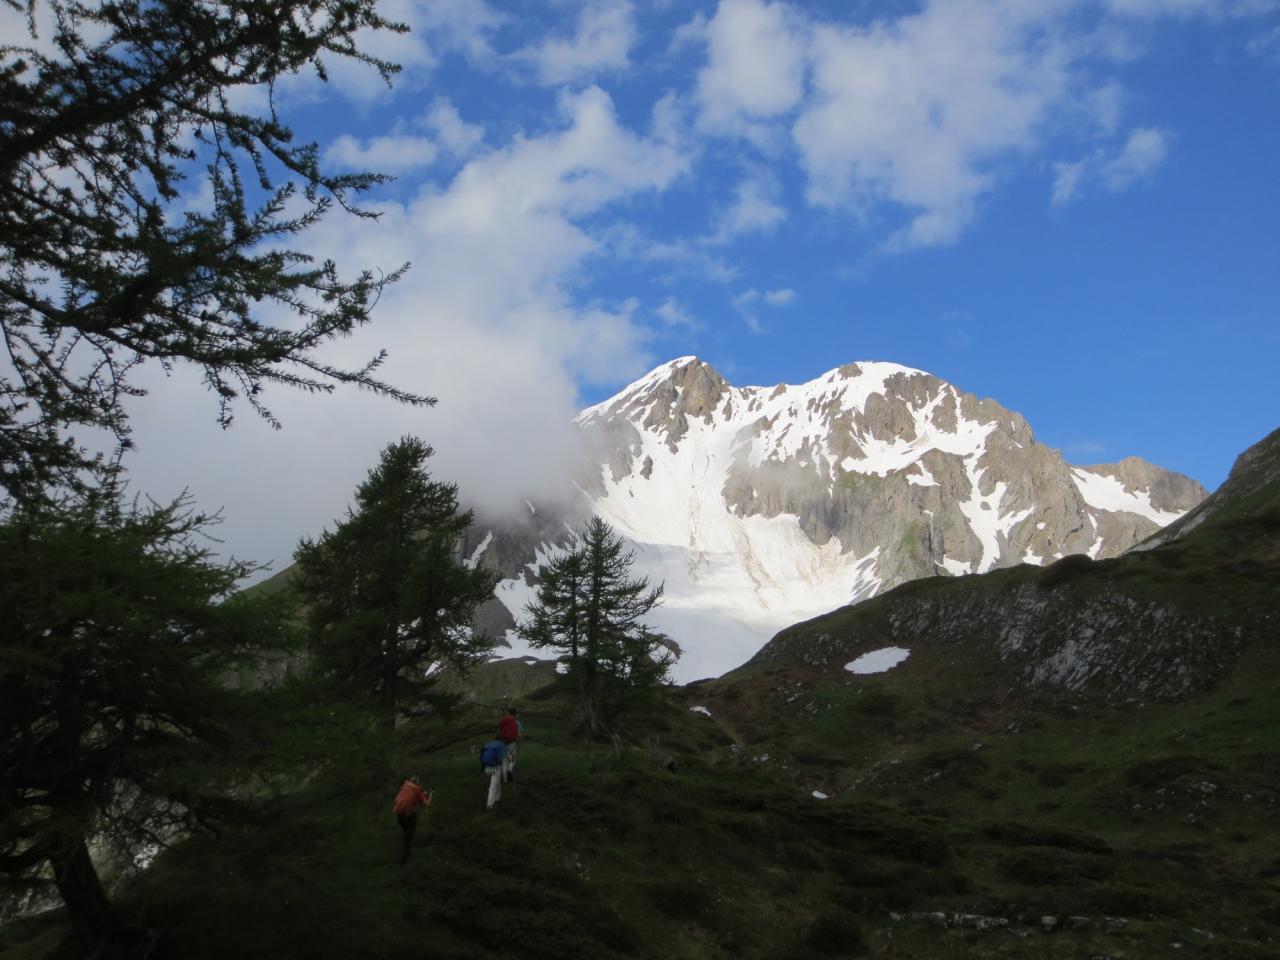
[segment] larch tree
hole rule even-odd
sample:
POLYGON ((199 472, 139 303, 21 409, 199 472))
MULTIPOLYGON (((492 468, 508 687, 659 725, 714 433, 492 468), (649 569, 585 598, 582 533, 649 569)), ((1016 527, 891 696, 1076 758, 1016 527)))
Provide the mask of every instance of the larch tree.
POLYGON ((363 62, 389 82, 398 67, 361 51, 357 36, 408 28, 381 17, 373 0, 0 0, 27 20, 27 37, 0 37, 0 501, 40 498, 109 466, 130 440, 125 398, 141 393, 133 375, 141 364, 194 365, 214 395, 221 423, 229 424, 238 400, 273 422, 262 391, 271 384, 325 392, 344 382, 413 403, 433 403, 376 379, 381 353, 353 369, 322 360, 318 348, 366 323, 379 296, 408 266, 344 276, 335 262, 318 262, 296 247, 296 239, 336 205, 360 217, 376 216, 355 204, 359 194, 388 178, 370 173, 334 175, 322 169, 316 144, 297 143, 275 108, 278 82, 306 70, 326 78, 326 65, 345 59, 363 62), (102 457, 81 446, 68 428, 113 432, 117 444, 102 457), (183 195, 209 197, 207 210, 187 203, 183 195), (258 111, 239 106, 256 95, 266 105, 258 111))
POLYGON ((254 568, 242 563, 214 563, 204 531, 210 519, 192 511, 185 500, 139 508, 101 492, 34 509, 21 506, 0 522, 0 755, 0 869, 13 878, 39 883, 39 868, 47 864, 85 952, 113 952, 129 940, 126 927, 112 910, 89 853, 90 843, 112 842, 122 863, 193 830, 213 825, 232 811, 230 777, 242 770, 246 699, 227 679, 280 638, 283 619, 261 602, 233 594, 236 583, 254 568))
POLYGON ((595 516, 580 533, 575 547, 548 562, 540 572, 537 597, 516 629, 533 648, 559 651, 578 690, 583 729, 596 738, 608 732, 618 706, 630 696, 651 689, 667 679, 674 657, 672 640, 644 623, 644 619, 661 601, 662 585, 651 589, 647 579, 629 576, 635 554, 624 551, 623 542, 607 522, 595 516))
POLYGON ((474 608, 492 596, 496 576, 477 565, 466 565, 458 555, 461 539, 473 520, 470 511, 459 512, 456 485, 432 480, 425 465, 433 450, 418 438, 406 437, 388 446, 356 492, 355 503, 347 518, 317 538, 302 540, 295 554, 298 574, 294 584, 306 605, 310 640, 319 672, 346 693, 369 698, 383 722, 393 729, 397 717, 421 712, 443 701, 434 689, 439 668, 449 666, 464 669, 485 657, 492 644, 472 631, 474 608))
POLYGON ((416 405, 435 402, 379 380, 380 353, 352 368, 327 362, 321 349, 365 324, 380 296, 408 265, 352 273, 301 250, 300 237, 336 207, 358 217, 374 217, 358 200, 386 178, 374 173, 334 174, 322 168, 318 146, 298 142, 276 108, 279 83, 304 72, 325 80, 327 65, 360 61, 389 82, 399 68, 361 50, 370 33, 408 29, 380 15, 373 0, 2 0, 27 26, 0 37, 0 656, 0 868, 18 877, 49 863, 87 954, 120 941, 119 930, 87 852, 90 843, 115 834, 134 846, 206 823, 226 812, 227 791, 215 789, 210 764, 244 727, 226 674, 276 621, 230 593, 247 566, 217 566, 198 540, 206 520, 180 503, 133 510, 119 501, 120 458, 131 443, 126 401, 142 393, 137 374, 142 366, 198 369, 225 427, 241 405, 276 423, 264 401, 268 386, 326 392, 346 383, 416 405), (101 430, 112 438, 99 453, 85 444, 101 430))

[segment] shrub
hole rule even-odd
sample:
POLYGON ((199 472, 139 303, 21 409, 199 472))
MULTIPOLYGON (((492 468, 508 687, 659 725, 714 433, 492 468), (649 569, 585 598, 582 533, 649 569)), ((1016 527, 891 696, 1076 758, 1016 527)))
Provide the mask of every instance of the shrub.
POLYGON ((1125 781, 1129 786, 1147 790, 1153 790, 1168 786, 1185 777, 1210 777, 1216 775, 1221 769, 1218 765, 1198 757, 1185 755, 1175 755, 1135 764, 1125 772, 1125 781))
POLYGON ((1036 585, 1043 589, 1050 589, 1074 579, 1083 573, 1088 571, 1093 565, 1091 558, 1083 554, 1071 554, 1044 568, 1040 574, 1036 585))
POLYGON ((804 945, 822 956, 834 956, 843 957, 851 954, 860 955, 867 953, 867 947, 860 927, 846 915, 838 914, 827 914, 814 920, 804 938, 804 945))
POLYGON ((1095 882, 1104 878, 1110 873, 1109 865, 1097 858, 1044 847, 1032 853, 1015 855, 1004 862, 1003 871, 1008 877, 1026 885, 1037 886, 1069 886, 1077 884, 1095 882))
POLYGON ((687 876, 676 876, 649 883, 645 887, 645 893, 656 909, 667 916, 678 919, 693 921, 708 919, 714 912, 715 898, 706 886, 687 876))
POLYGON ((1050 847, 1073 851, 1093 853, 1108 853, 1110 849, 1106 842, 1091 835, 1011 821, 986 824, 981 830, 986 836, 1012 846, 1050 847))

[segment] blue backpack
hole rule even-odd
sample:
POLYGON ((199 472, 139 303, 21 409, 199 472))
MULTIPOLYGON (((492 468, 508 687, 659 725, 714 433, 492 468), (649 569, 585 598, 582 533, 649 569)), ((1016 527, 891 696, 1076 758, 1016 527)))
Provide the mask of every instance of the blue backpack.
POLYGON ((500 741, 492 741, 482 746, 480 754, 480 763, 482 770, 487 767, 497 767, 501 766, 505 755, 505 747, 500 741))

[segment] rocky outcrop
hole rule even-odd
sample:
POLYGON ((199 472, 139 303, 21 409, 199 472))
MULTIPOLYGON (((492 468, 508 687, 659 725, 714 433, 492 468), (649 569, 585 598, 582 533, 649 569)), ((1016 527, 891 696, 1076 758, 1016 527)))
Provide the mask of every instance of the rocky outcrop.
POLYGON ((1113 702, 1179 700, 1208 687, 1234 661, 1240 648, 1269 628, 1267 615, 1256 605, 1219 616, 1179 597, 1172 581, 1167 596, 1131 592, 1110 585, 1088 571, 1080 579, 1041 574, 1013 585, 992 581, 983 589, 931 581, 927 588, 878 597, 866 617, 831 615, 782 632, 753 658, 754 663, 784 663, 834 672, 866 652, 889 647, 908 649, 919 659, 931 650, 943 658, 963 655, 971 666, 986 657, 1003 665, 992 674, 1002 687, 1046 689, 1113 702))
MULTIPOLYGON (((509 617, 519 616, 539 562, 592 512, 605 518, 637 548, 637 572, 666 585, 667 605, 654 619, 688 651, 677 673, 683 680, 724 671, 745 659, 779 628, 833 606, 862 600, 916 578, 981 572, 1026 562, 1039 565, 1077 552, 1096 558, 1115 556, 1196 505, 1206 494, 1195 482, 1132 457, 1113 465, 1074 467, 1036 440, 1025 418, 924 372, 881 361, 845 364, 806 384, 735 388, 703 361, 687 356, 663 365, 577 418, 586 453, 575 478, 576 504, 545 516, 534 513, 522 532, 496 532, 485 561, 507 577, 499 593, 509 617)), ((505 619, 495 607, 490 626, 502 630, 505 619)))
POLYGON ((1199 526, 1225 510, 1234 509, 1247 516, 1268 505, 1270 501, 1265 495, 1280 481, 1280 429, 1277 429, 1242 453, 1235 462, 1226 480, 1220 488, 1190 511, 1136 546, 1134 550, 1147 550, 1185 537, 1199 526), (1255 502, 1261 495, 1263 503, 1255 502))
MULTIPOLYGON (((723 473, 719 493, 726 509, 739 518, 792 516, 816 546, 836 538, 843 553, 861 557, 879 546, 880 589, 932 572, 976 572, 1023 561, 1042 562, 1078 552, 1097 558, 1117 555, 1202 500, 1207 493, 1194 481, 1131 456, 1116 464, 1071 468, 1058 452, 1037 443, 1027 421, 991 400, 964 393, 933 376, 891 364, 848 364, 800 387, 733 388, 707 364, 689 357, 659 368, 611 400, 579 417, 592 449, 607 452, 583 477, 592 494, 606 500, 628 479, 650 479, 656 454, 645 446, 645 434, 661 438, 668 461, 689 460, 689 480, 715 456, 723 473), (690 435, 694 420, 707 429, 690 435), (1082 483, 1072 471, 1089 474, 1082 483)), ((643 485, 627 484, 628 497, 642 496, 643 485)))
POLYGON ((839 610, 781 631, 751 662, 835 672, 866 653, 887 648, 909 651, 913 663, 950 664, 961 658, 971 672, 985 671, 991 685, 1008 688, 1016 695, 1027 690, 1051 691, 1115 703, 1182 699, 1209 687, 1234 664, 1241 650, 1253 644, 1272 643, 1280 616, 1275 593, 1280 581, 1280 430, 1242 455, 1231 474, 1192 530, 1118 558, 1097 562, 1073 555, 1039 571, 1024 567, 961 580, 938 578, 911 584, 851 609, 839 610))

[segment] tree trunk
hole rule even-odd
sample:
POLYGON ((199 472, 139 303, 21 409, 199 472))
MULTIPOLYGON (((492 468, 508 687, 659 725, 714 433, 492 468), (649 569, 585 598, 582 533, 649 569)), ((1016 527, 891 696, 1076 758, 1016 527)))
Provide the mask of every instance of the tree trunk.
POLYGON ((381 665, 381 684, 380 711, 389 733, 394 735, 397 717, 396 684, 398 669, 397 657, 398 653, 397 634, 398 625, 393 621, 385 630, 383 657, 381 665))
POLYGON ((67 909, 72 926, 86 951, 91 951, 102 945, 115 946, 120 931, 83 838, 62 836, 56 839, 48 855, 57 886, 67 909))
POLYGON ((601 740, 612 734, 606 723, 606 705, 604 701, 601 676, 594 670, 586 670, 579 677, 579 694, 582 713, 582 727, 592 739, 601 740))
POLYGON ((592 739, 598 739, 602 731, 602 726, 599 719, 593 695, 593 671, 586 665, 577 675, 579 699, 582 717, 581 726, 592 739))

